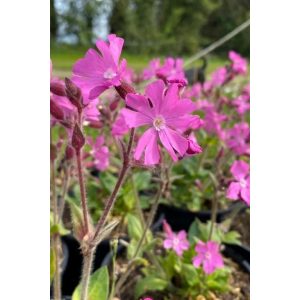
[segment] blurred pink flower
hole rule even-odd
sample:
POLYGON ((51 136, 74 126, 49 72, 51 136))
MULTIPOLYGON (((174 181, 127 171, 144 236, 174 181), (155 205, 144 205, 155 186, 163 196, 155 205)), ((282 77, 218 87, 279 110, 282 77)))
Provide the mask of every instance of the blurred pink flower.
POLYGON ((93 164, 98 170, 103 171, 108 168, 109 164, 109 150, 107 146, 104 146, 104 137, 102 136, 97 136, 95 143, 91 137, 87 137, 87 142, 92 148, 90 152, 90 153, 93 158, 93 164))
POLYGON ((126 123, 125 118, 123 114, 122 109, 113 124, 112 129, 112 135, 116 137, 120 137, 129 132, 129 128, 126 123))
POLYGON ((212 75, 211 82, 214 87, 217 87, 223 85, 225 83, 227 76, 227 71, 225 67, 221 67, 214 71, 212 75))
POLYGON ((207 243, 200 241, 195 245, 195 250, 197 254, 193 259, 193 265, 197 268, 202 264, 204 272, 207 274, 210 274, 214 272, 217 268, 221 268, 224 266, 223 259, 220 253, 219 246, 216 242, 212 241, 208 241, 207 243))
POLYGON ((189 243, 186 237, 187 233, 183 230, 179 231, 178 234, 174 233, 171 228, 169 224, 164 220, 163 223, 163 228, 166 235, 166 239, 164 240, 163 245, 165 249, 173 249, 178 256, 182 256, 183 252, 189 248, 189 243))
POLYGON ((234 127, 228 130, 225 137, 228 148, 232 150, 235 154, 239 155, 243 155, 244 154, 249 155, 250 153, 250 147, 249 143, 250 137, 250 129, 248 124, 244 122, 236 124, 235 123, 234 127))
POLYGON ((156 75, 156 71, 160 68, 160 59, 158 58, 154 58, 156 59, 151 60, 148 67, 143 70, 143 78, 144 80, 148 80, 152 78, 156 75))
POLYGON ((236 160, 232 165, 230 170, 235 180, 235 181, 231 182, 227 190, 227 198, 234 200, 242 199, 249 207, 250 205, 250 183, 249 168, 249 164, 244 161, 240 160, 236 160))
POLYGON ((157 69, 156 74, 157 77, 164 80, 165 82, 172 83, 179 83, 180 86, 184 86, 188 83, 186 77, 185 79, 185 75, 183 67, 183 60, 180 58, 176 58, 168 57, 167 59, 166 57, 164 64, 161 68, 157 69))
POLYGON ((232 103, 233 103, 236 108, 237 111, 239 115, 244 115, 250 108, 250 104, 248 100, 248 97, 243 94, 234 99, 232 103))
POLYGON ((101 54, 101 56, 95 49, 90 49, 86 52, 85 57, 77 61, 73 67, 73 72, 72 81, 81 88, 88 91, 88 99, 93 99, 99 96, 102 92, 111 87, 121 85, 122 75, 126 68, 126 61, 124 58, 119 65, 119 60, 123 46, 124 40, 118 37, 114 34, 110 34, 108 37, 108 43, 101 40, 96 41, 96 45, 101 54))
POLYGON ((234 73, 243 75, 247 73, 247 61, 237 53, 234 51, 230 51, 229 54, 229 59, 231 60, 232 64, 231 66, 234 73))
POLYGON ((188 139, 181 133, 189 128, 190 124, 195 123, 195 116, 189 114, 197 108, 194 103, 188 99, 179 99, 179 87, 175 84, 171 84, 166 90, 163 80, 158 80, 148 85, 145 92, 146 96, 135 94, 128 94, 126 97, 126 104, 128 108, 123 109, 123 113, 126 122, 130 129, 146 125, 151 127, 143 133, 139 140, 133 157, 138 161, 145 152, 144 163, 147 165, 153 165, 159 163, 160 159, 160 154, 158 146, 158 137, 174 161, 178 161, 178 156, 183 157, 188 149, 189 144, 188 139))

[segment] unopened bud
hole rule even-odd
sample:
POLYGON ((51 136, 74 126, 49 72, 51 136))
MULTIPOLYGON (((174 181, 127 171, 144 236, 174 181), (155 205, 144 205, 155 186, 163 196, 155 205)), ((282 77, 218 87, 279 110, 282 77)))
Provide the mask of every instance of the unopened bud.
POLYGON ((127 94, 130 93, 135 93, 135 92, 134 88, 130 85, 124 82, 122 82, 120 86, 115 87, 116 91, 117 91, 121 98, 125 100, 127 94))
POLYGON ((58 96, 66 96, 65 88, 63 84, 57 81, 53 82, 51 82, 50 85, 50 91, 54 94, 58 96))
POLYGON ((64 118, 64 113, 62 109, 56 104, 56 102, 51 99, 50 100, 50 112, 52 116, 58 120, 63 120, 64 118))
POLYGON ((65 152, 65 156, 66 160, 71 160, 74 156, 75 153, 73 148, 69 145, 67 145, 65 152))
POLYGON ((85 143, 85 139, 83 134, 78 124, 75 124, 72 137, 72 146, 77 152, 83 147, 85 143))
POLYGON ((65 87, 66 95, 72 104, 80 111, 82 110, 83 106, 83 100, 81 91, 70 79, 66 78, 65 79, 65 87))

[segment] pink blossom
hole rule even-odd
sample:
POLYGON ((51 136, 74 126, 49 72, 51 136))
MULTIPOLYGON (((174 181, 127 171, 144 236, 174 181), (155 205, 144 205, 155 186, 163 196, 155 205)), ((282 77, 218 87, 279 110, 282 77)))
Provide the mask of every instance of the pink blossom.
POLYGON ((217 87, 223 85, 225 83, 227 76, 227 71, 225 67, 219 67, 212 75, 211 82, 214 87, 217 87))
POLYGON ((249 143, 250 137, 250 131, 249 126, 247 123, 243 122, 241 123, 235 124, 234 127, 228 130, 225 137, 228 148, 232 150, 235 154, 239 155, 243 155, 244 154, 249 155, 250 153, 250 147, 249 143))
POLYGON ((159 163, 160 159, 160 154, 158 146, 158 139, 159 139, 174 161, 178 161, 178 157, 184 157, 189 145, 188 139, 181 133, 189 128, 190 124, 195 121, 195 116, 189 114, 197 108, 194 103, 188 99, 179 99, 178 86, 172 83, 166 90, 163 80, 158 80, 148 85, 145 92, 146 96, 131 93, 126 96, 126 103, 128 108, 123 109, 123 113, 126 122, 130 129, 146 125, 150 127, 143 134, 139 140, 134 155, 135 160, 139 160, 144 152, 144 163, 147 165, 153 165, 159 163))
POLYGON ((166 235, 166 239, 164 240, 163 245, 165 249, 173 249, 178 256, 182 256, 183 252, 189 248, 189 243, 186 237, 187 233, 183 230, 179 231, 178 234, 174 233, 168 223, 164 220, 163 223, 163 228, 166 235))
POLYGON ((87 142, 92 148, 90 152, 94 160, 93 159, 93 164, 98 170, 103 171, 108 168, 109 164, 109 150, 107 146, 104 146, 104 137, 102 136, 98 136, 95 142, 92 141, 94 140, 90 137, 87 138, 87 142))
POLYGON ((164 65, 156 71, 156 75, 159 79, 160 78, 169 83, 179 83, 181 87, 187 85, 187 80, 185 77, 185 75, 183 67, 183 60, 180 58, 175 59, 171 57, 168 58, 166 58, 164 65))
POLYGON ((193 132, 188 138, 188 148, 186 154, 189 155, 194 155, 202 152, 202 147, 199 145, 198 144, 195 136, 193 132))
POLYGON ((95 49, 90 49, 86 52, 85 57, 77 61, 73 67, 73 74, 72 81, 81 88, 87 90, 89 94, 87 99, 93 99, 99 96, 102 92, 111 87, 121 85, 122 75, 126 68, 126 61, 124 58, 119 65, 119 60, 123 46, 124 40, 118 37, 114 34, 110 34, 108 37, 108 43, 101 40, 96 41, 96 45, 101 54, 101 56, 95 49))
POLYGON ((234 51, 230 51, 229 54, 229 59, 231 60, 232 64, 231 66, 234 73, 244 75, 242 74, 246 74, 247 70, 247 61, 237 53, 234 51))
POLYGON ((129 128, 126 123, 125 118, 121 110, 114 123, 112 127, 112 135, 116 137, 120 137, 129 132, 129 128))
POLYGON ((200 83, 196 83, 190 87, 187 87, 183 94, 183 97, 190 98, 199 98, 201 94, 202 89, 202 85, 200 83))
POLYGON ((217 268, 221 268, 224 266, 223 259, 220 253, 219 246, 216 242, 212 241, 208 241, 207 243, 200 241, 195 245, 195 250, 197 254, 193 259, 193 265, 197 268, 202 264, 204 272, 207 274, 210 274, 214 272, 217 268))
POLYGON ((232 165, 230 170, 235 180, 235 181, 231 182, 227 190, 227 198, 234 200, 242 199, 249 207, 250 205, 250 183, 249 168, 249 164, 244 161, 240 160, 236 160, 232 165))
POLYGON ((239 115, 244 115, 250 108, 250 104, 248 100, 248 97, 243 94, 234 99, 233 102, 234 106, 235 106, 237 111, 239 115))
POLYGON ((156 59, 151 60, 149 64, 149 67, 145 68, 143 72, 143 78, 144 80, 148 80, 154 77, 155 76, 157 71, 160 67, 160 59, 158 58, 154 58, 156 59))

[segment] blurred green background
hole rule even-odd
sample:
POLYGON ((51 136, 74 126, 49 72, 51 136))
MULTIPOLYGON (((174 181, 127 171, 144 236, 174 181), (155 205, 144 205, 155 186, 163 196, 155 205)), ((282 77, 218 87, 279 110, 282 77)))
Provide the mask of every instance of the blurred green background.
MULTIPOLYGON (((128 61, 129 66, 137 70, 144 68, 153 57, 177 56, 187 58, 225 35, 249 18, 250 11, 250 0, 89 0, 50 0, 51 59, 54 65, 54 75, 65 76, 70 74, 73 63, 82 56, 89 47, 93 47, 95 40, 100 37, 105 39, 110 32, 115 33, 125 38, 125 45, 123 55, 128 61)), ((249 27, 209 55, 208 72, 223 64, 227 56, 227 52, 232 49, 249 58, 250 48, 249 27)))

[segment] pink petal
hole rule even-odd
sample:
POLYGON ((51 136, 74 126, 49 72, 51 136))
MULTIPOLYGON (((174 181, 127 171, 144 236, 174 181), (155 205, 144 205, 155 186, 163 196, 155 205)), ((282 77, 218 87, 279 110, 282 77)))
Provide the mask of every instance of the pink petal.
POLYGON ((250 206, 250 190, 248 187, 241 190, 241 198, 245 201, 248 206, 250 206))
POLYGON ((109 48, 112 56, 116 65, 118 65, 119 60, 122 50, 124 42, 124 39, 116 36, 115 34, 110 34, 109 36, 108 34, 108 38, 110 45, 109 43, 109 48))
POLYGON ((131 108, 149 117, 153 117, 153 111, 150 106, 149 102, 147 98, 141 95, 130 93, 126 95, 126 104, 131 108))
POLYGON ((125 119, 125 121, 129 128, 134 128, 145 125, 152 125, 152 120, 147 116, 139 112, 136 112, 126 108, 122 110, 122 113, 125 119))
POLYGON ((149 129, 144 132, 144 133, 140 138, 138 142, 137 146, 135 150, 134 157, 137 160, 139 160, 141 157, 144 151, 144 150, 147 146, 149 142, 149 140, 152 140, 154 135, 154 139, 156 135, 156 133, 153 128, 149 128, 149 129))
POLYGON ((160 108, 163 101, 163 94, 165 87, 165 85, 163 81, 162 80, 158 80, 148 85, 147 86, 145 90, 145 94, 149 97, 153 105, 155 112, 158 113, 160 112, 160 108))
POLYGON ((97 48, 98 48, 101 53, 103 58, 102 61, 104 66, 104 70, 111 68, 114 70, 118 69, 117 68, 117 65, 114 60, 111 52, 110 51, 109 46, 102 40, 98 40, 96 43, 97 48))
POLYGON ((173 247, 173 241, 169 239, 165 239, 163 243, 163 245, 165 249, 169 249, 173 247))
POLYGON ((168 153, 169 153, 173 160, 174 161, 178 161, 178 157, 177 157, 175 152, 169 141, 167 136, 165 132, 165 130, 161 130, 160 132, 159 130, 159 137, 161 142, 166 149, 168 153))
POLYGON ((233 200, 237 200, 239 197, 239 193, 241 188, 239 183, 235 182, 231 182, 227 190, 226 197, 233 200))
POLYGON ((165 128, 164 131, 171 145, 180 155, 180 156, 184 156, 188 148, 188 140, 181 135, 176 131, 169 128, 165 128))
POLYGON ((240 160, 235 160, 230 169, 231 172, 234 177, 238 180, 245 178, 249 173, 249 164, 244 161, 240 160))
POLYGON ((178 236, 177 234, 178 239, 182 240, 186 239, 186 235, 187 235, 185 231, 184 230, 180 230, 182 231, 179 231, 178 236))
POLYGON ((206 274, 210 274, 214 272, 215 268, 215 266, 211 263, 212 262, 208 260, 204 260, 203 265, 203 269, 206 274))
POLYGON ((202 257, 198 255, 194 257, 192 261, 193 261, 193 263, 194 267, 198 268, 201 264, 203 260, 203 257, 202 257))
POLYGON ((145 150, 145 159, 144 161, 145 165, 153 165, 158 164, 160 160, 160 156, 158 146, 157 138, 157 134, 153 129, 153 134, 151 135, 145 150))

